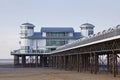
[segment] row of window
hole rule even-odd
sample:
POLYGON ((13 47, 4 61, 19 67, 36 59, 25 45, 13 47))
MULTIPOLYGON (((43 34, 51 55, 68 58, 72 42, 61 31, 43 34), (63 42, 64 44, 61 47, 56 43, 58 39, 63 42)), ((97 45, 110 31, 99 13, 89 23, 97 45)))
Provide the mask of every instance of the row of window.
POLYGON ((21 49, 24 50, 29 50, 30 48, 30 46, 21 46, 21 49))
POLYGON ((88 31, 88 35, 92 35, 94 32, 95 31, 92 30, 88 31))
POLYGON ((35 29, 32 27, 27 27, 21 26, 21 29, 35 29))
POLYGON ((69 37, 69 33, 67 32, 47 32, 46 35, 48 37, 69 37))
POLYGON ((47 40, 46 41, 46 46, 59 46, 64 45, 68 43, 68 40, 59 40, 53 39, 49 39, 47 40))

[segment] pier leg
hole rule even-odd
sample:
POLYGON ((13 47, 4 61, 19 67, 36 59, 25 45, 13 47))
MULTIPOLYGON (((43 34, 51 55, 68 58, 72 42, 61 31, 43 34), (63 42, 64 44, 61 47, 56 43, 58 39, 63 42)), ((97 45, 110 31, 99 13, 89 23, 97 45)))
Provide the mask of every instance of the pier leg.
POLYGON ((93 63, 94 65, 93 60, 94 62, 93 58, 93 55, 94 54, 90 53, 90 66, 91 70, 90 70, 92 74, 93 72, 93 63))
POLYGON ((77 54, 77 70, 79 73, 79 54, 77 54))
POLYGON ((22 66, 24 67, 26 63, 26 56, 23 55, 22 58, 22 66))
POLYGON ((19 56, 15 55, 14 56, 14 63, 15 67, 17 65, 19 65, 19 56))
POLYGON ((114 52, 113 55, 113 72, 115 78, 117 74, 117 56, 114 52))
POLYGON ((38 56, 35 56, 35 62, 37 68, 38 66, 38 56))
POLYGON ((110 58, 108 53, 107 56, 107 69, 110 73, 110 58))
POLYGON ((95 68, 94 71, 96 75, 98 71, 98 56, 95 52, 94 54, 94 59, 95 63, 94 61, 95 65, 94 64, 95 68))

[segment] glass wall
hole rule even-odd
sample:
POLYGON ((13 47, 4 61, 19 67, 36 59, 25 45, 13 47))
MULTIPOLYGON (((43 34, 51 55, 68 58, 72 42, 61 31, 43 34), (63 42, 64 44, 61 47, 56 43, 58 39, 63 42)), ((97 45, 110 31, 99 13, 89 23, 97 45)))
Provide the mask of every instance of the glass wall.
POLYGON ((69 37, 69 33, 67 32, 47 32, 46 35, 46 37, 56 37, 54 38, 63 37, 69 37))
POLYGON ((88 35, 90 35, 94 34, 94 31, 93 30, 89 30, 88 33, 88 35))
POLYGON ((64 45, 68 43, 68 40, 66 39, 47 39, 46 42, 46 46, 59 46, 64 45))

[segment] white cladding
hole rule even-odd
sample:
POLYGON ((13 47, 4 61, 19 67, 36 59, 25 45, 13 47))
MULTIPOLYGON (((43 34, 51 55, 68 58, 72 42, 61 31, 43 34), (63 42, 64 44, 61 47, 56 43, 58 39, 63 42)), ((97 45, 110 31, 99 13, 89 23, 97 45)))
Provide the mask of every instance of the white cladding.
POLYGON ((69 36, 72 37, 73 37, 73 33, 69 33, 69 36))
POLYGON ((33 40, 33 49, 45 49, 46 45, 46 39, 42 39, 38 40, 33 40))
POLYGON ((20 35, 21 33, 20 37, 26 37, 33 36, 34 32, 34 25, 30 24, 32 25, 21 25, 20 28, 21 29, 20 32, 21 30, 20 35))
POLYGON ((43 37, 46 37, 46 33, 44 31, 42 34, 43 37))
POLYGON ((32 40, 30 39, 21 39, 21 46, 32 46, 33 44, 32 40))
POLYGON ((86 24, 82 24, 80 27, 81 29, 81 33, 83 37, 88 37, 90 35, 94 34, 94 25, 88 23, 84 23, 86 24))
POLYGON ((76 40, 71 39, 67 41, 69 42, 67 43, 70 43, 76 40))
MULTIPOLYGON (((55 48, 59 46, 53 45, 55 46, 51 45, 53 46, 46 46, 46 40, 47 40, 46 36, 46 32, 42 32, 42 38, 38 39, 40 38, 36 38, 32 39, 26 37, 30 37, 34 35, 34 27, 36 27, 32 24, 28 23, 25 23, 21 25, 20 28, 21 30, 20 31, 21 45, 20 43, 21 49, 21 53, 27 53, 27 49, 25 48, 28 48, 28 54, 29 52, 29 51, 36 50, 46 50, 52 48, 50 49, 55 48)), ((84 36, 88 36, 89 32, 89 31, 93 31, 93 29, 91 28, 91 24, 89 29, 88 27, 89 27, 87 23, 87 27, 85 23, 83 26, 82 24, 81 31, 82 35, 84 36)), ((69 37, 74 37, 73 33, 75 32, 71 32, 69 33, 68 34, 69 37)), ((68 43, 70 43, 76 40, 74 39, 68 39, 68 43)), ((52 43, 54 43, 53 41, 52 43)))
POLYGON ((29 23, 24 23, 26 24, 22 24, 20 27, 21 30, 20 31, 21 45, 20 43, 21 48, 21 52, 24 53, 27 51, 25 50, 28 46, 29 50, 32 50, 33 42, 33 41, 34 40, 25 38, 28 37, 33 36, 34 32, 34 28, 35 26, 34 25, 29 23))
POLYGON ((88 30, 87 29, 83 29, 82 31, 81 29, 82 36, 87 37, 88 35, 88 30))

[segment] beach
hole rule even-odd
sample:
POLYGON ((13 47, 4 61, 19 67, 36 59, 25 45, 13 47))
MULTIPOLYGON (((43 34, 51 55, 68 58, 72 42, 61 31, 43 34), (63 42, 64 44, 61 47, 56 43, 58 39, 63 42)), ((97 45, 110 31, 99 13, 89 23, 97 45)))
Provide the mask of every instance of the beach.
POLYGON ((0 80, 120 80, 120 76, 118 75, 117 77, 113 77, 113 75, 109 73, 104 73, 92 74, 89 72, 80 72, 82 73, 75 71, 68 71, 56 69, 48 68, 14 68, 14 66, 9 64, 1 64, 0 67, 0 80))

